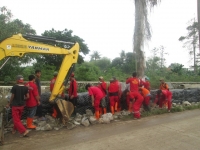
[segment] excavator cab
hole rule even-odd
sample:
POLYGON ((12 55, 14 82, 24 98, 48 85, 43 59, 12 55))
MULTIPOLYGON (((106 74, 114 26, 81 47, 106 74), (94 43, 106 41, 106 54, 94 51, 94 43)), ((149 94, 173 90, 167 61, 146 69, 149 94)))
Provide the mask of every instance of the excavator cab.
POLYGON ((58 107, 62 115, 63 124, 64 123, 66 123, 69 119, 74 110, 74 107, 72 103, 64 100, 60 96, 64 89, 65 90, 66 85, 73 70, 73 68, 78 59, 79 49, 79 45, 76 41, 75 43, 71 42, 57 40, 54 38, 41 36, 33 35, 27 35, 17 34, 0 42, 0 61, 5 58, 7 58, 0 68, 0 69, 4 66, 7 61, 13 57, 22 57, 27 53, 48 54, 64 55, 64 58, 60 67, 56 81, 54 85, 54 87, 50 96, 49 101, 51 103, 57 104, 58 107), (62 47, 58 46, 56 45, 62 45, 62 47))

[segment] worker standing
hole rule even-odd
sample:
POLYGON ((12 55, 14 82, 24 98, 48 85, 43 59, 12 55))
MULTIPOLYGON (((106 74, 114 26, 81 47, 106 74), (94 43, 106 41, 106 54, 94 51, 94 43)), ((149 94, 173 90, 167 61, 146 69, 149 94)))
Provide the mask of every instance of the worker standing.
POLYGON ((37 107, 39 104, 40 106, 40 99, 38 91, 37 86, 35 83, 35 76, 33 75, 29 75, 29 82, 25 85, 28 87, 29 91, 29 97, 26 102, 27 110, 28 110, 27 117, 27 128, 31 129, 35 129, 36 127, 37 126, 33 125, 33 119, 36 113, 37 107))
MULTIPOLYGON (((107 83, 105 82, 103 77, 101 75, 99 78, 99 83, 97 87, 99 87, 101 90, 103 94, 105 99, 106 99, 107 95, 107 83)), ((101 104, 103 108, 101 109, 100 110, 100 116, 102 113, 105 114, 107 113, 107 109, 106 106, 107 108, 106 100, 104 104, 101 104)), ((102 100, 101 102, 103 102, 102 100)))
POLYGON ((130 82, 130 91, 132 92, 140 90, 139 89, 139 87, 140 83, 138 78, 137 77, 137 73, 135 72, 133 72, 132 77, 128 78, 127 77, 126 84, 129 84, 130 82))
MULTIPOLYGON (((54 72, 53 75, 53 77, 50 82, 50 92, 52 92, 54 87, 54 85, 56 81, 58 73, 59 72, 54 72)), ((56 118, 58 114, 56 108, 54 107, 56 107, 54 104, 52 109, 53 109, 52 117, 56 118)))
POLYGON ((78 86, 77 88, 77 81, 76 81, 74 73, 72 73, 70 77, 70 85, 68 90, 69 100, 72 104, 73 102, 73 104, 76 109, 77 103, 77 96, 78 98, 77 90, 78 86))
MULTIPOLYGON (((41 98, 41 84, 40 80, 41 74, 41 70, 35 70, 35 75, 36 79, 35 77, 35 83, 36 83, 39 95, 41 98)), ((38 118, 41 122, 42 121, 46 120, 42 113, 42 106, 40 102, 40 105, 37 106, 36 116, 38 116, 38 118)))
POLYGON ((100 118, 100 114, 99 110, 100 112, 100 107, 102 107, 101 105, 101 101, 103 100, 105 101, 103 93, 99 88, 91 85, 92 84, 87 84, 85 87, 86 91, 87 89, 90 97, 91 95, 92 105, 94 107, 95 111, 95 116, 97 120, 100 118))
POLYGON ((53 77, 50 82, 50 92, 52 92, 54 85, 55 84, 58 73, 59 72, 54 72, 53 75, 53 77))
POLYGON ((139 90, 144 99, 143 103, 143 107, 145 111, 150 111, 150 106, 149 108, 150 101, 150 97, 151 95, 149 90, 143 87, 140 87, 139 90))
POLYGON ((25 104, 25 100, 29 98, 28 87, 24 86, 23 81, 24 83, 24 79, 22 75, 18 75, 16 78, 17 84, 12 87, 11 91, 12 95, 11 96, 10 101, 7 105, 6 107, 8 107, 12 106, 12 115, 14 126, 12 132, 13 134, 18 130, 20 134, 23 134, 23 137, 28 137, 28 135, 27 135, 29 132, 23 125, 21 121, 21 116, 23 112, 25 104))
POLYGON ((140 119, 140 108, 142 104, 144 99, 142 95, 137 91, 132 92, 131 90, 130 95, 130 101, 134 102, 133 103, 133 115, 134 119, 140 119))
MULTIPOLYGON (((132 75, 133 76, 126 79, 126 84, 129 84, 130 88, 130 92, 134 92, 134 91, 138 92, 139 90, 140 81, 139 80, 137 77, 137 73, 135 72, 133 72, 132 75)), ((130 101, 130 96, 128 92, 127 94, 127 103, 129 111, 132 112, 132 109, 133 103, 134 102, 130 101)))
POLYGON ((119 97, 119 84, 113 80, 113 77, 110 81, 110 83, 108 87, 108 91, 110 103, 110 109, 112 114, 113 114, 118 111, 119 97))
MULTIPOLYGON (((120 102, 122 94, 122 89, 121 91, 122 87, 121 89, 121 84, 117 79, 116 77, 113 77, 113 79, 115 83, 116 85, 117 83, 118 89, 118 99, 119 99, 117 104, 116 102, 117 106, 117 112, 121 111, 121 100, 120 102)), ((116 106, 115 105, 115 107, 116 107, 116 106)))

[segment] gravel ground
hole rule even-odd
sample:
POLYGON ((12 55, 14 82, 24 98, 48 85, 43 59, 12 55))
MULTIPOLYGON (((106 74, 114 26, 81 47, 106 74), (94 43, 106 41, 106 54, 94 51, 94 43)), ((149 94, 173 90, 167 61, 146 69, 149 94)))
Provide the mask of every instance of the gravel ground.
POLYGON ((68 128, 63 128, 57 131, 56 130, 48 131, 30 131, 30 138, 22 138, 17 132, 14 136, 10 133, 7 133, 5 139, 5 145, 0 146, 0 150, 64 150, 68 149, 73 150, 120 150, 124 149, 129 150, 135 149, 136 150, 176 150, 174 149, 181 150, 199 150, 200 146, 200 110, 192 110, 176 113, 172 113, 148 117, 143 118, 139 120, 113 121, 109 124, 101 124, 91 125, 88 127, 78 126, 71 130, 66 129, 68 128))

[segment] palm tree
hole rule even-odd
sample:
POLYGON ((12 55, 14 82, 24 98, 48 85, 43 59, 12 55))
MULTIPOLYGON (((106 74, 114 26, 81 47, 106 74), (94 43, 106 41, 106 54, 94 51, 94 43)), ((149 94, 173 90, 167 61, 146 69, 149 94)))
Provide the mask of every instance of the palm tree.
MULTIPOLYGON (((198 24, 198 28, 199 34, 198 32, 199 36, 200 37, 200 0, 197 0, 197 10, 198 24)), ((200 38, 199 39, 199 46, 200 44, 200 38)), ((199 53, 200 51, 200 45, 199 47, 199 53)))
POLYGON ((93 54, 89 55, 91 56, 91 60, 95 60, 95 61, 101 58, 100 55, 101 54, 97 51, 93 51, 93 54))
POLYGON ((126 54, 124 50, 123 49, 120 53, 120 58, 122 63, 123 63, 126 57, 126 54))
POLYGON ((148 9, 150 10, 156 5, 157 5, 160 0, 134 0, 135 4, 135 24, 133 42, 133 52, 137 53, 136 54, 136 71, 138 72, 138 76, 141 77, 145 76, 144 75, 145 67, 145 59, 143 50, 144 46, 144 41, 146 40, 150 40, 151 38, 151 34, 150 25, 148 21, 148 9))
POLYGON ((196 53, 196 49, 198 46, 199 37, 198 28, 198 21, 197 23, 194 18, 194 21, 192 18, 191 22, 192 21, 190 25, 186 28, 188 30, 188 34, 185 36, 181 36, 179 39, 179 41, 185 41, 183 48, 184 47, 185 47, 189 50, 189 54, 192 55, 193 55, 194 73, 195 72, 197 71, 197 64, 196 55, 197 57, 196 53))

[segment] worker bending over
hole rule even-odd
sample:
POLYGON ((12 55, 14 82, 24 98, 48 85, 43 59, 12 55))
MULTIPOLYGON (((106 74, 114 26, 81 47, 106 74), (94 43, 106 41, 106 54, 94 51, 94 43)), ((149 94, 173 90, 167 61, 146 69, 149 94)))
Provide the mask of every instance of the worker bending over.
POLYGON ((167 103, 167 108, 169 113, 171 109, 171 105, 172 101, 171 103, 172 95, 172 93, 168 90, 158 90, 157 93, 156 98, 154 102, 154 104, 157 104, 158 103, 160 108, 162 108, 165 103, 167 103))
POLYGON ((150 101, 150 97, 151 95, 149 90, 143 87, 141 87, 140 86, 139 91, 143 97, 144 99, 143 103, 143 107, 145 111, 150 111, 150 106, 149 108, 150 101))
POLYGON ((102 100, 105 101, 104 96, 102 92, 98 87, 94 86, 90 85, 92 84, 87 84, 85 87, 86 90, 88 90, 88 92, 91 97, 92 103, 93 108, 94 106, 95 112, 95 116, 97 120, 100 118, 100 109, 102 109, 101 102, 102 100))
MULTIPOLYGON (((106 99, 107 95, 107 83, 105 82, 103 77, 101 75, 99 78, 99 83, 97 87, 99 87, 101 90, 103 94, 105 99, 106 99)), ((105 104, 101 105, 103 106, 103 109, 100 109, 100 116, 102 113, 105 114, 107 113, 107 108, 106 110, 107 105, 105 100, 105 104)))

